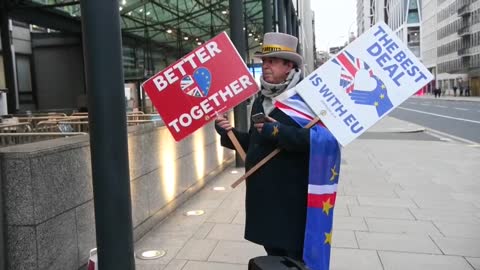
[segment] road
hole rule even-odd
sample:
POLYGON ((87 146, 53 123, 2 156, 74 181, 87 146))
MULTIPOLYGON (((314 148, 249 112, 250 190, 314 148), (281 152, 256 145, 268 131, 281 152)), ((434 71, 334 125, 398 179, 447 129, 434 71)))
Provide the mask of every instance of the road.
POLYGON ((480 102, 464 101, 457 101, 437 99, 428 99, 410 98, 393 111, 390 116, 424 126, 428 128, 471 141, 476 143, 480 143, 480 102))

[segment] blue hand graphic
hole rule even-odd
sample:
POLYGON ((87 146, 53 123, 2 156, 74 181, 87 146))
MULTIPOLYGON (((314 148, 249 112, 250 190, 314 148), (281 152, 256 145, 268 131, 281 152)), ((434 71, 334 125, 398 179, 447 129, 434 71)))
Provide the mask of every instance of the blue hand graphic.
POLYGON ((382 81, 375 76, 371 77, 376 80, 376 85, 375 89, 371 91, 355 90, 355 89, 349 94, 351 98, 356 104, 367 105, 375 106, 377 111, 378 116, 380 117, 393 107, 393 105, 390 100, 387 93, 386 88, 382 81))

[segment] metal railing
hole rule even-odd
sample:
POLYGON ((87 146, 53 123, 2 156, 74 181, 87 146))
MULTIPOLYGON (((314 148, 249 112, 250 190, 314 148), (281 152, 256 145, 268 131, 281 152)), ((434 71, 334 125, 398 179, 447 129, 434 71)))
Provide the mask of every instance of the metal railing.
POLYGON ((75 136, 82 135, 88 135, 88 133, 80 132, 28 132, 24 133, 23 132, 19 133, 0 133, 0 147, 15 145, 30 143, 58 138, 75 136))
POLYGON ((457 10, 457 15, 460 16, 466 16, 470 15, 471 11, 470 12, 470 8, 468 4, 462 4, 457 10))
MULTIPOLYGON (((89 130, 88 113, 74 113, 69 116, 60 113, 50 114, 38 114, 18 115, 9 119, 8 123, 0 124, 0 147, 8 146, 18 144, 30 143, 44 140, 88 134, 89 130)), ((127 126, 139 125, 147 123, 157 123, 163 121, 158 114, 146 114, 142 112, 133 112, 127 114, 127 126)))
POLYGON ((458 36, 459 34, 459 36, 463 36, 470 35, 471 34, 471 30, 469 25, 466 25, 462 27, 457 31, 458 36))
POLYGON ((32 131, 32 128, 30 123, 14 123, 12 124, 0 124, 0 133, 11 133, 24 132, 28 132, 32 131))

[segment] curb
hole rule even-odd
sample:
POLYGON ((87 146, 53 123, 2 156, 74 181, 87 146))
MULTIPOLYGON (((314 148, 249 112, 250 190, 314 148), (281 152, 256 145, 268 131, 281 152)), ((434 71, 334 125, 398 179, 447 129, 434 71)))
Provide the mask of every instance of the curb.
POLYGON ((408 130, 396 129, 380 131, 371 131, 371 133, 419 133, 424 132, 428 129, 424 128, 420 128, 416 129, 408 130))

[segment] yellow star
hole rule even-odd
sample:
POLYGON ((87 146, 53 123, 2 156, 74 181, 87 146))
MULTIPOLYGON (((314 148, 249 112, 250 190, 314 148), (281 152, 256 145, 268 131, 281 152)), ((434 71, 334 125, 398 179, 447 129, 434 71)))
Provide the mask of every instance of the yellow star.
POLYGON ((384 99, 385 95, 384 97, 384 94, 381 94, 380 97, 380 99, 384 99))
POLYGON ((272 136, 276 136, 279 132, 279 130, 277 126, 274 126, 273 129, 272 136))
POLYGON ((375 101, 374 106, 378 107, 380 105, 378 104, 380 103, 376 102, 375 101))
POLYGON ((384 89, 386 88, 384 84, 382 84, 381 88, 384 89))
POLYGON ((328 200, 323 202, 323 212, 326 213, 327 217, 329 214, 329 212, 332 207, 333 209, 333 205, 330 202, 330 198, 328 198, 328 200))
POLYGON ((328 244, 327 243, 331 245, 332 236, 332 232, 328 233, 326 232, 324 233, 326 238, 324 242, 324 244, 328 244))
POLYGON ((331 171, 332 175, 330 179, 330 181, 334 181, 335 177, 338 176, 338 172, 336 172, 336 164, 332 169, 331 167, 331 171))

